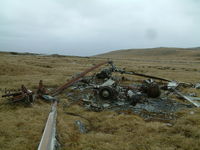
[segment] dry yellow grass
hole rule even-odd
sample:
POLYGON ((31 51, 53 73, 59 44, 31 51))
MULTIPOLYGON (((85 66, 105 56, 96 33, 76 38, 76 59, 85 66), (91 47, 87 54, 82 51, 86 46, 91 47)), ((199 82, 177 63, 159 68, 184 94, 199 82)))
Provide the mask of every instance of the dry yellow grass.
MULTIPOLYGON (((132 114, 119 114, 112 111, 94 112, 90 112, 77 105, 73 105, 63 110, 62 104, 68 101, 64 93, 60 96, 61 100, 58 109, 58 120, 57 124, 58 136, 62 149, 67 150, 91 150, 95 149, 100 150, 158 150, 162 149, 167 150, 181 149, 188 150, 198 150, 200 146, 200 109, 185 110, 177 114, 179 118, 171 122, 172 126, 162 122, 146 122, 141 118, 132 114), (74 120, 82 120, 86 125, 89 131, 87 134, 80 134, 74 124, 74 120), (64 114, 65 111, 77 113, 89 119, 91 124, 81 118, 64 114)), ((65 82, 78 72, 80 72, 89 67, 105 60, 105 57, 113 57, 114 61, 117 66, 138 72, 152 75, 156 75, 167 78, 174 79, 185 82, 200 82, 200 75, 199 56, 194 57, 193 52, 187 52, 187 55, 183 56, 183 53, 171 57, 137 54, 130 55, 121 53, 109 55, 105 55, 102 57, 83 58, 79 57, 65 57, 30 55, 15 55, 8 53, 0 53, 0 65, 1 69, 0 76, 1 95, 4 88, 18 88, 23 84, 31 89, 36 90, 39 80, 42 79, 47 87, 57 87, 65 82)), ((39 143, 42 133, 50 109, 50 105, 38 99, 32 107, 28 107, 20 104, 16 105, 4 105, 0 106, 0 149, 36 149, 39 143)), ((133 76, 127 77, 134 80, 140 78, 133 76)), ((0 98, 0 104, 7 100, 0 98)), ((196 93, 200 96, 199 89, 196 93)))

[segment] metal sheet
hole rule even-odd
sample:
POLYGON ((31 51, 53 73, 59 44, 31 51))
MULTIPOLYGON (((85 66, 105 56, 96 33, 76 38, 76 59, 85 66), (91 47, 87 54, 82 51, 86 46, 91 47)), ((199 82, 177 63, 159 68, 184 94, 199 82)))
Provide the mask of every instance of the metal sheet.
POLYGON ((191 103, 197 107, 200 107, 200 102, 198 102, 190 97, 185 95, 184 95, 178 91, 176 90, 174 90, 176 94, 180 96, 191 103))

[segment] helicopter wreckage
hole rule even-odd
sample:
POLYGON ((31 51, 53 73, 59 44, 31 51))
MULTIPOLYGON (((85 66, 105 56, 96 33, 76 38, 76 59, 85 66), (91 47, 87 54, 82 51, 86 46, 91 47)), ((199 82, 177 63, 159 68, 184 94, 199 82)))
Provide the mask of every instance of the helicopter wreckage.
POLYGON ((136 114, 142 117, 147 120, 171 120, 175 118, 175 112, 176 112, 182 109, 196 107, 200 107, 200 98, 189 95, 185 95, 181 93, 181 89, 186 88, 196 88, 196 85, 190 84, 191 83, 178 82, 163 78, 142 74, 129 71, 122 69, 117 68, 112 62, 109 62, 110 66, 91 76, 84 77, 70 87, 69 87, 66 95, 71 102, 72 103, 77 103, 83 106, 87 109, 93 111, 113 110, 119 113, 131 113, 136 114), (130 85, 124 85, 123 81, 129 80, 123 76, 120 78, 112 75, 116 73, 141 76, 149 79, 136 82, 130 85), (174 93, 179 99, 183 99, 191 103, 188 103, 184 101, 182 102, 169 98, 174 93))
POLYGON ((143 74, 130 71, 116 67, 112 61, 106 61, 90 68, 86 70, 63 85, 57 88, 50 91, 46 89, 43 84, 42 79, 39 83, 38 89, 35 93, 29 90, 22 85, 21 92, 15 93, 11 93, 1 96, 4 97, 10 97, 11 101, 14 102, 23 101, 27 103, 32 103, 35 97, 45 99, 48 101, 55 101, 57 98, 54 96, 58 95, 66 89, 68 90, 66 95, 71 104, 64 104, 64 106, 68 106, 73 103, 77 103, 83 106, 87 109, 93 111, 101 111, 111 109, 116 111, 120 113, 134 113, 140 115, 141 117, 151 119, 151 118, 162 119, 172 119, 175 117, 173 113, 183 108, 200 107, 200 98, 188 95, 181 94, 181 89, 186 88, 194 88, 198 89, 198 84, 194 85, 189 83, 178 82, 167 79, 143 74), (148 79, 139 82, 135 82, 131 85, 123 84, 123 82, 128 79, 124 76, 120 77, 114 76, 113 73, 116 73, 139 76, 143 77, 148 79), (101 71, 90 76, 84 76, 88 73, 101 66, 106 64, 110 65, 102 70, 101 71), (173 94, 176 94, 178 97, 190 102, 191 103, 181 102, 168 97, 173 94))
MULTIPOLYGON (((96 65, 75 76, 66 83, 52 90, 47 89, 43 84, 43 80, 40 80, 37 90, 33 92, 22 85, 18 91, 14 93, 7 93, 1 97, 6 97, 9 101, 9 103, 13 103, 22 102, 26 104, 33 104, 36 98, 39 99, 44 99, 47 101, 52 102, 52 106, 44 130, 41 140, 38 147, 38 150, 49 149, 54 149, 59 147, 59 143, 56 138, 56 121, 57 111, 58 95, 66 91, 64 95, 70 101, 66 103, 61 102, 64 108, 68 107, 73 104, 78 104, 90 111, 95 111, 97 112, 107 110, 111 110, 118 113, 131 114, 136 114, 148 121, 155 120, 168 122, 177 118, 176 112, 182 109, 197 107, 200 107, 200 98, 193 93, 187 94, 182 93, 182 89, 189 88, 200 89, 200 83, 194 84, 174 81, 167 79, 148 75, 124 70, 126 69, 121 69, 115 66, 112 61, 107 61, 96 65), (89 76, 84 76, 88 73, 105 64, 110 65, 99 72, 89 76), (138 76, 146 78, 145 80, 135 81, 129 79, 124 76, 125 74, 138 76), (179 99, 183 99, 187 101, 181 101, 170 97, 174 94, 179 99), (115 73, 119 73, 123 75, 122 77, 112 75, 115 73)), ((87 133, 84 124, 80 121, 76 119, 75 124, 79 129, 80 133, 87 133)), ((67 112, 65 114, 78 116, 88 120, 81 115, 67 112)))

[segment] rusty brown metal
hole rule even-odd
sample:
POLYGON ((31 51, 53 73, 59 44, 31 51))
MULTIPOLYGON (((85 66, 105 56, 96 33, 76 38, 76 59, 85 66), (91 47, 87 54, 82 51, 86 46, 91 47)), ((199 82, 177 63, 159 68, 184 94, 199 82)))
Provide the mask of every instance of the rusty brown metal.
POLYGON ((100 63, 86 70, 80 74, 75 78, 72 79, 63 85, 59 87, 51 92, 50 91, 50 95, 55 96, 59 94, 64 90, 66 89, 73 84, 83 77, 88 73, 101 66, 105 64, 110 63, 110 61, 107 61, 100 63))
POLYGON ((22 92, 18 92, 14 93, 11 93, 3 95, 1 96, 4 97, 17 96, 22 94, 22 92))
POLYGON ((11 102, 15 102, 22 101, 28 103, 32 103, 34 101, 34 97, 33 95, 34 93, 28 89, 23 85, 21 87, 21 91, 14 93, 7 94, 2 96, 3 97, 12 97, 9 99, 11 102))
POLYGON ((43 84, 43 81, 41 80, 40 79, 39 84, 37 91, 37 97, 41 98, 43 94, 44 95, 47 95, 49 91, 47 90, 43 84))

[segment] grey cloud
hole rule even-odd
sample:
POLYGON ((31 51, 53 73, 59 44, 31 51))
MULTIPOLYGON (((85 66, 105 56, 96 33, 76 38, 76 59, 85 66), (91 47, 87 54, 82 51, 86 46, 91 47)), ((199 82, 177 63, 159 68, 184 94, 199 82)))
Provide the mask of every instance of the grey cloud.
POLYGON ((28 51, 42 53, 58 53, 70 55, 92 55, 116 49, 135 48, 157 47, 162 46, 191 47, 200 46, 200 32, 199 28, 200 24, 200 1, 190 0, 123 0, 68 0, 0 0, 0 50, 28 51))

